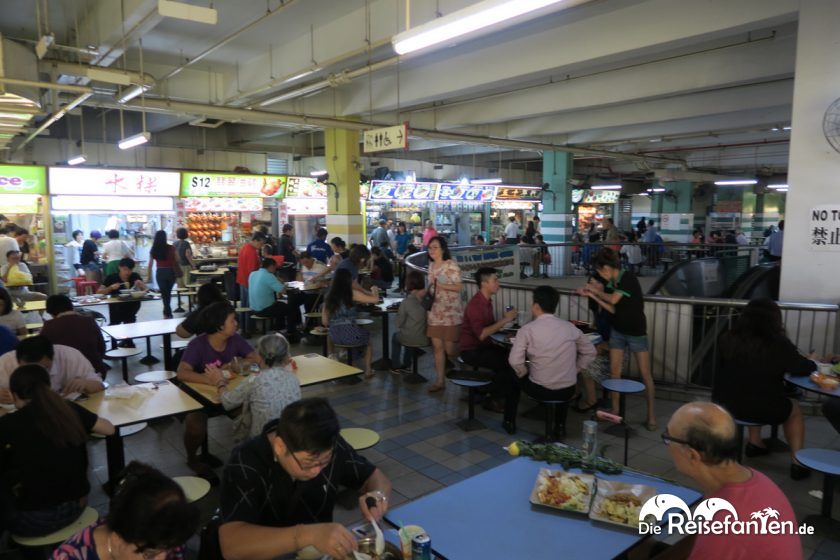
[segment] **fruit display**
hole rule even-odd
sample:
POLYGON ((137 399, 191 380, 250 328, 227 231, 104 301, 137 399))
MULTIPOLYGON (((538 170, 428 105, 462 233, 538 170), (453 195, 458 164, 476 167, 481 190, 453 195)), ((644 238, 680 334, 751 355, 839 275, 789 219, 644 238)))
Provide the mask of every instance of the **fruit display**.
POLYGON ((229 223, 232 217, 225 213, 192 213, 187 216, 187 227, 189 231, 190 238, 196 243, 213 243, 219 241, 222 235, 222 231, 229 227, 229 223))

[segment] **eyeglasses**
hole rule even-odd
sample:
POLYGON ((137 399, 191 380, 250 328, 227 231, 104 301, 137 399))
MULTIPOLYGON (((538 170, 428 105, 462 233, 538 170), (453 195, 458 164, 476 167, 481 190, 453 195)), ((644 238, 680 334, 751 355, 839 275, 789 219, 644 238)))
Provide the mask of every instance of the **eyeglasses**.
POLYGON ((307 465, 302 464, 295 454, 295 452, 290 453, 292 457, 298 466, 302 471, 309 471, 317 469, 319 470, 324 468, 329 465, 332 460, 334 453, 334 446, 330 449, 329 456, 327 459, 321 461, 307 462, 307 465))
POLYGON ((152 560, 162 554, 166 554, 170 551, 167 549, 160 550, 152 549, 148 549, 140 552, 141 556, 146 560, 152 560))
POLYGON ((673 437, 673 436, 669 435, 667 429, 661 434, 662 441, 665 445, 669 445, 672 443, 682 444, 687 446, 692 447, 691 443, 686 440, 673 437))

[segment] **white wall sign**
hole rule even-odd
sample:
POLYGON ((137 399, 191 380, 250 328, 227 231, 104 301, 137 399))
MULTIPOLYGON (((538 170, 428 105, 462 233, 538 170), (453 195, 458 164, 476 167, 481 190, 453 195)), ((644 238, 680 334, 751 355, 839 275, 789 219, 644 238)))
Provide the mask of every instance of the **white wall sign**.
POLYGON ((810 249, 814 251, 840 251, 840 204, 834 204, 832 205, 822 205, 813 207, 810 212, 809 245, 810 249))
POLYGON ((123 213, 127 212, 146 213, 168 213, 174 210, 173 197, 150 197, 90 196, 59 195, 52 197, 52 203, 51 207, 53 211, 72 211, 80 213, 123 213))
POLYGON ((408 128, 406 124, 369 130, 364 131, 364 152, 368 153, 408 148, 408 128))
POLYGON ((76 168, 49 168, 49 194, 86 195, 153 196, 178 196, 180 187, 180 173, 144 170, 104 169, 76 168))

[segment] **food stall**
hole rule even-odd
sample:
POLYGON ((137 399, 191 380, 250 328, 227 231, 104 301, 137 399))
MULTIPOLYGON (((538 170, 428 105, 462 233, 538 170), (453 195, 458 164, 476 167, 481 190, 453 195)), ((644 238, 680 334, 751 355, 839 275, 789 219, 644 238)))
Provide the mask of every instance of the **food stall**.
POLYGON ((440 183, 383 181, 372 181, 369 192, 367 205, 368 231, 372 231, 381 217, 393 219, 395 222, 404 221, 412 233, 417 236, 422 235, 422 227, 425 220, 432 218, 433 203, 437 200, 440 183))
POLYGON ((541 203, 543 191, 541 187, 527 186, 497 185, 494 200, 491 204, 491 239, 499 239, 504 230, 510 216, 515 217, 521 228, 523 234, 528 220, 536 216, 541 203))
MULTIPOLYGON (((31 236, 29 240, 30 251, 27 261, 36 283, 48 283, 51 277, 49 263, 54 261, 49 250, 51 233, 46 226, 48 222, 48 202, 46 198, 47 191, 46 168, 41 166, 21 165, 0 165, 0 224, 13 223, 28 230, 31 236)), ((51 283, 50 290, 55 286, 51 283)))
POLYGON ((486 237, 486 220, 489 216, 490 204, 495 198, 496 186, 488 185, 472 185, 468 183, 442 183, 438 191, 437 201, 433 207, 433 219, 437 230, 442 233, 449 234, 451 242, 460 245, 472 245, 475 236, 482 235, 486 237))
POLYGON ((285 176, 183 172, 181 176, 181 201, 179 205, 178 226, 189 228, 191 241, 197 246, 193 253, 200 257, 224 258, 236 256, 240 246, 246 242, 257 224, 266 225, 277 236, 275 215, 278 202, 285 196, 287 181, 285 176))
POLYGON ((294 228, 294 239, 297 246, 304 247, 314 240, 318 228, 326 227, 328 185, 312 177, 300 177, 290 176, 287 180, 286 194, 278 207, 279 224, 290 223, 294 228))
POLYGON ((620 197, 620 190, 600 190, 572 189, 573 214, 575 218, 574 229, 582 234, 588 230, 591 223, 595 223, 598 230, 602 229, 605 218, 615 218, 616 205, 620 197))
MULTIPOLYGON (((175 172, 144 169, 115 169, 67 167, 50 167, 49 172, 49 182, 52 240, 55 253, 66 255, 65 246, 71 239, 73 230, 82 230, 86 239, 92 230, 99 230, 106 242, 105 232, 114 228, 133 251, 141 273, 148 263, 150 250, 155 232, 162 229, 173 239, 176 225, 176 205, 179 188, 179 173, 175 172)), ((64 265, 58 276, 63 281, 56 285, 66 285, 64 279, 75 275, 68 263, 64 265)))

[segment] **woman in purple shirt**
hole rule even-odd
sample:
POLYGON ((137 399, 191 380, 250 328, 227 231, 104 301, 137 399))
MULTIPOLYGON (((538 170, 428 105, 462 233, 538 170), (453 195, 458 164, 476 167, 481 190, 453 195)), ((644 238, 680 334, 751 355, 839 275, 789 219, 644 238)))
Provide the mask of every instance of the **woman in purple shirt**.
MULTIPOLYGON (((262 360, 246 340, 237 333, 237 323, 234 309, 226 302, 216 302, 204 308, 201 318, 203 334, 191 341, 185 351, 177 370, 177 376, 180 381, 213 385, 218 387, 227 383, 222 370, 229 369, 235 358, 241 358, 245 367, 255 362, 264 367, 262 360)), ((197 457, 197 453, 206 436, 208 416, 204 411, 191 412, 186 416, 184 440, 188 464, 194 472, 214 484, 219 482, 217 477, 211 467, 222 467, 222 461, 208 454, 197 457)))

